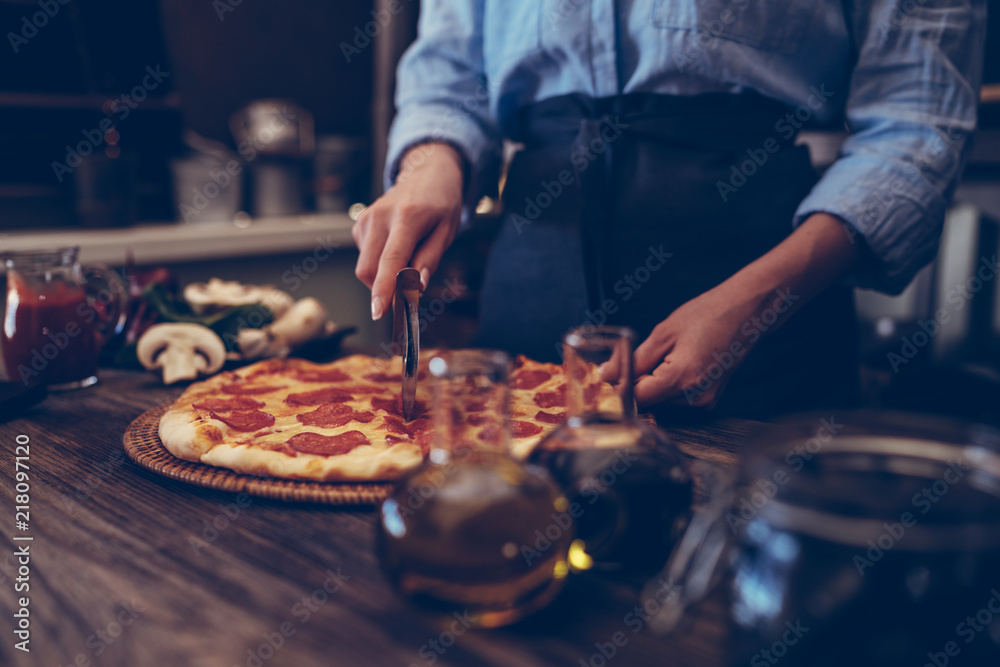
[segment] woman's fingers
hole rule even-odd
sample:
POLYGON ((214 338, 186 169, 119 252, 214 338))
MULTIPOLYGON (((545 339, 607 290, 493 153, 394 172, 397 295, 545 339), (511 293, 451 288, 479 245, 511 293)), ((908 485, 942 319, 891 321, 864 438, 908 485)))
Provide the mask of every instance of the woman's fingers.
POLYGON ((429 236, 421 242, 413 257, 411 265, 420 272, 424 289, 426 289, 430 275, 435 272, 444 253, 450 245, 454 237, 458 222, 454 220, 440 221, 429 236))
POLYGON ((657 367, 652 373, 640 376, 634 388, 634 394, 636 402, 641 405, 649 405, 675 398, 681 394, 679 385, 680 373, 673 370, 672 360, 668 357, 661 366, 657 367))
POLYGON ((666 327, 669 322, 669 318, 656 327, 649 336, 636 349, 634 358, 635 368, 635 373, 637 377, 651 372, 661 364, 666 356, 674 347, 675 338, 666 327))
POLYGON ((382 211, 369 209, 365 212, 369 214, 366 220, 361 220, 355 225, 356 233, 355 237, 359 250, 359 256, 355 271, 356 275, 367 287, 371 288, 375 280, 378 270, 379 260, 387 239, 389 231, 389 227, 382 211))
POLYGON ((380 319, 392 301, 394 295, 396 274, 402 269, 408 266, 415 249, 420 239, 423 226, 409 219, 406 224, 398 224, 393 226, 381 252, 381 256, 378 260, 377 273, 372 284, 372 317, 374 321, 380 319))

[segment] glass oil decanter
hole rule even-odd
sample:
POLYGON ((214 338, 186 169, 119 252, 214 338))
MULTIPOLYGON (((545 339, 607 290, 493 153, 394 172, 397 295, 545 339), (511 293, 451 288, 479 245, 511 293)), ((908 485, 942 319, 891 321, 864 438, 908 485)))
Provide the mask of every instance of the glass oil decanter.
POLYGON ((543 469, 516 461, 508 454, 509 358, 503 352, 470 350, 446 353, 431 360, 428 366, 434 382, 434 437, 428 461, 404 478, 381 507, 377 546, 383 570, 396 591, 418 605, 445 616, 460 612, 481 628, 509 624, 549 603, 561 588, 568 571, 567 554, 572 537, 572 523, 566 513, 567 501, 543 469))
POLYGON ((576 521, 576 538, 571 546, 568 559, 573 569, 646 573, 661 569, 691 516, 692 483, 685 461, 660 428, 637 418, 633 391, 633 332, 625 327, 589 326, 570 331, 563 340, 564 369, 567 380, 567 421, 544 439, 528 457, 528 461, 546 467, 565 492, 569 511, 576 521), (613 389, 601 379, 605 376, 614 380, 613 389))

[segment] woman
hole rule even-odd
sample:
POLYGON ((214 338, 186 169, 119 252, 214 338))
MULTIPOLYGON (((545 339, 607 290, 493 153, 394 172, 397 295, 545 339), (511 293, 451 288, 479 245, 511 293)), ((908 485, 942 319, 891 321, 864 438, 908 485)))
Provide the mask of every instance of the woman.
POLYGON ((584 323, 627 323, 644 339, 636 353, 638 402, 709 406, 746 417, 849 402, 855 388, 854 325, 850 283, 898 293, 935 254, 946 208, 974 130, 985 26, 984 1, 794 0, 617 0, 437 0, 422 7, 418 38, 400 62, 397 80, 398 113, 391 131, 385 194, 360 216, 354 232, 360 251, 356 275, 372 288, 373 319, 387 311, 396 270, 412 264, 428 279, 472 204, 495 183, 502 138, 521 143, 504 187, 505 222, 493 248, 483 290, 481 342, 545 359, 565 330, 584 323), (836 163, 817 181, 805 148, 794 144, 797 132, 807 122, 831 123, 844 117, 851 132, 836 163))

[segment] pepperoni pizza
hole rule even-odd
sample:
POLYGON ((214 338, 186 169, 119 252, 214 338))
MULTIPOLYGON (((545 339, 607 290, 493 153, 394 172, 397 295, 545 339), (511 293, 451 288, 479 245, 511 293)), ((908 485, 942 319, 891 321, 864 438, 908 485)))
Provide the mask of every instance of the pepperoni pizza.
MULTIPOLYGON (((425 360, 419 372, 415 419, 405 422, 400 409, 400 361, 354 355, 323 366, 298 359, 269 359, 192 384, 161 418, 159 433, 164 446, 175 456, 250 474, 325 481, 365 481, 392 480, 421 463, 429 450, 432 434, 425 360)), ((566 418, 566 387, 561 367, 518 357, 511 376, 511 451, 517 456, 525 457, 543 436, 566 418)), ((488 416, 471 412, 467 417, 471 426, 488 423, 488 416)), ((587 389, 614 394, 610 385, 595 382, 587 389)))

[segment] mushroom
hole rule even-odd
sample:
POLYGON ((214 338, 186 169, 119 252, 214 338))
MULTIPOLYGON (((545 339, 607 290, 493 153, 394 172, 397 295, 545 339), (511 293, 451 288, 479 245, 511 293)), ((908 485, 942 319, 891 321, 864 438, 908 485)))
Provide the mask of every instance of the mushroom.
POLYGON ((294 300, 289 294, 270 285, 255 285, 243 284, 236 281, 225 281, 218 278, 212 278, 206 283, 191 283, 184 288, 183 297, 194 312, 199 315, 210 314, 233 306, 262 304, 274 313, 275 318, 281 317, 293 304, 294 300))
POLYGON ((199 374, 213 374, 221 369, 226 358, 225 346, 221 338, 210 329, 202 325, 190 323, 162 323, 151 326, 138 341, 136 352, 138 359, 146 369, 153 370, 161 367, 163 383, 169 385, 181 380, 192 380, 197 378, 199 374))
POLYGON ((237 345, 245 359, 286 356, 296 347, 310 340, 330 334, 337 327, 329 321, 327 311, 319 301, 311 297, 306 297, 298 301, 279 318, 263 329, 241 329, 237 335, 237 345))

